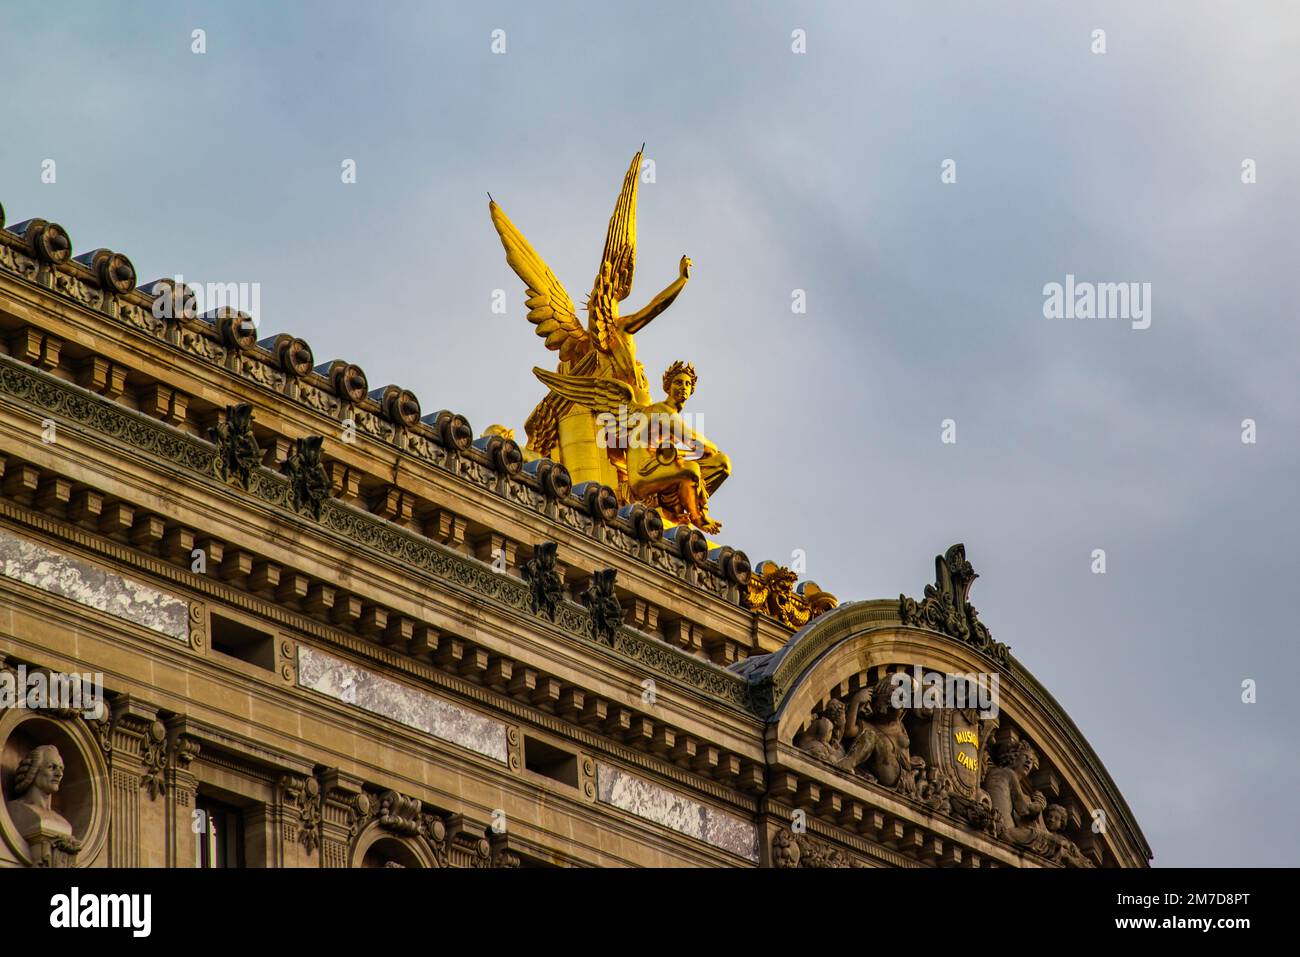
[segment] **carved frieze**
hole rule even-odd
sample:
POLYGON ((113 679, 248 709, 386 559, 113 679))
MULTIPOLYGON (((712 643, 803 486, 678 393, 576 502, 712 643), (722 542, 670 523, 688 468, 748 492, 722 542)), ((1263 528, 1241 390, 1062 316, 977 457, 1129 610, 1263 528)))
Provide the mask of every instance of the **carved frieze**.
POLYGON ((77 277, 66 273, 60 272, 55 274, 54 288, 71 299, 92 309, 98 310, 102 307, 104 300, 104 294, 98 289, 94 288, 77 277))
POLYGON ((127 325, 139 331, 156 338, 163 338, 166 333, 166 320, 154 315, 151 309, 141 307, 133 303, 121 302, 118 306, 118 318, 127 325))
MULTIPOLYGON (((139 414, 0 356, 0 393, 28 402, 45 412, 62 416, 177 467, 202 475, 213 475, 215 450, 211 443, 176 431, 139 414)), ((450 586, 518 611, 531 612, 531 585, 510 575, 504 575, 407 530, 326 498, 321 502, 320 521, 329 530, 434 577, 450 586)), ((636 661, 743 708, 750 706, 750 689, 745 677, 713 667, 693 656, 625 629, 619 632, 613 649, 636 661)), ((289 480, 261 468, 253 472, 249 495, 286 509, 294 507, 289 480)), ((588 611, 572 603, 561 602, 557 607, 553 625, 576 638, 590 639, 592 625, 588 611)), ((640 546, 623 527, 605 526, 613 544, 635 554, 640 546)))
MULTIPOLYGON (((967 697, 968 676, 945 676, 951 684, 941 685, 938 673, 916 669, 891 672, 842 698, 832 696, 811 715, 792 743, 812 758, 918 803, 929 811, 955 819, 970 828, 1064 866, 1089 866, 1093 864, 1069 835, 1070 816, 1062 805, 1049 806, 1046 796, 1034 786, 1040 758, 1030 743, 1004 724, 987 700, 967 697)), ((780 852, 799 858, 786 839, 780 852)))
POLYGON ((811 837, 805 833, 794 833, 789 827, 783 827, 773 836, 771 846, 771 860, 774 867, 792 869, 796 868, 815 869, 833 868, 838 869, 859 867, 864 866, 847 854, 830 844, 811 837))
POLYGON ((180 343, 182 350, 214 364, 224 364, 228 351, 214 339, 200 332, 189 329, 184 329, 181 334, 180 343))
POLYGON ((246 377, 260 384, 276 391, 282 391, 286 382, 286 375, 267 363, 251 356, 242 356, 239 363, 240 372, 246 377))
POLYGON ((299 397, 306 406, 331 418, 338 419, 341 411, 342 405, 339 399, 326 391, 310 384, 302 383, 299 393, 299 397))
POLYGON ((6 245, 0 244, 0 267, 28 281, 35 281, 40 269, 39 263, 31 257, 6 245))

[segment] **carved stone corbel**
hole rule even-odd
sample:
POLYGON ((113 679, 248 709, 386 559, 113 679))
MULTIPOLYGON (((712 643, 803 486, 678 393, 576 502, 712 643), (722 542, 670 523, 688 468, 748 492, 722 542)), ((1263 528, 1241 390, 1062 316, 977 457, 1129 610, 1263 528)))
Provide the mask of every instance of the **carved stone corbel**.
POLYGON ((422 817, 422 835, 439 867, 445 868, 450 867, 449 834, 447 826, 443 819, 433 814, 426 813, 422 817))
MULTIPOLYGON (((95 723, 95 729, 106 754, 110 755, 110 812, 111 818, 109 867, 142 867, 140 835, 143 827, 163 815, 145 809, 140 802, 140 793, 166 765, 166 730, 157 719, 158 709, 130 695, 121 695, 113 700, 111 717, 104 723, 95 723)), ((150 797, 155 797, 165 786, 165 782, 156 781, 150 797)))
POLYGON ((166 729, 162 722, 155 720, 149 724, 142 737, 140 756, 142 765, 141 784, 148 792, 151 802, 167 792, 167 771, 170 759, 167 743, 166 729))
POLYGON ((314 778, 307 778, 292 774, 282 774, 277 784, 277 802, 282 808, 282 839, 287 843, 298 843, 309 857, 321 843, 322 808, 320 783, 314 778))

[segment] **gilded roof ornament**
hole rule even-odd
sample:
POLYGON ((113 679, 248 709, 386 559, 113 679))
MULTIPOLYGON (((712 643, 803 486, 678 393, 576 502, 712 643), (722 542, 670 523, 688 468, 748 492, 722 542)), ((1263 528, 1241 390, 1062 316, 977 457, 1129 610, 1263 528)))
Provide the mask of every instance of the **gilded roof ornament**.
POLYGON ((610 221, 600 264, 585 307, 588 315, 585 327, 565 287, 490 196, 489 211, 510 265, 527 287, 528 318, 548 349, 559 353, 558 367, 552 372, 534 369, 549 391, 526 421, 525 459, 552 458, 566 466, 575 485, 593 482, 615 489, 621 505, 643 503, 673 524, 691 524, 712 535, 722 527, 707 514, 707 498, 730 474, 730 460, 689 424, 681 409, 699 382, 693 366, 679 359, 664 376, 665 400, 654 403, 644 368, 636 358, 635 335, 671 305, 689 280, 691 259, 681 256, 678 277, 639 311, 623 317, 619 306, 631 292, 636 256, 636 206, 642 151, 638 151, 628 168, 610 221))
POLYGON ((795 572, 772 561, 765 561, 760 563, 751 575, 744 596, 745 605, 752 610, 763 612, 791 628, 801 628, 814 618, 836 607, 839 601, 833 595, 820 589, 814 582, 808 581, 796 586, 797 576, 795 572))

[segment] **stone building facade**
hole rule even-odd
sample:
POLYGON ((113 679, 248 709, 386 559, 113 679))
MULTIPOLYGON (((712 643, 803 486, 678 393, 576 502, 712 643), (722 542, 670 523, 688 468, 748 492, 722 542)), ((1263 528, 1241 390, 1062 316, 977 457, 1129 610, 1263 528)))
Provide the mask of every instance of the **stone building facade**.
POLYGON ((681 526, 666 532, 658 516, 592 484, 574 488, 562 465, 528 462, 510 437, 475 434, 463 417, 447 410, 424 414, 414 393, 395 384, 377 388, 346 358, 320 362, 293 332, 260 337, 242 315, 225 309, 196 316, 184 286, 138 282, 128 257, 103 249, 77 256, 60 225, 32 219, 0 230, 0 690, 55 684, 68 674, 102 675, 103 706, 82 709, 57 700, 0 710, 0 865, 102 867, 964 866, 1145 866, 1152 854, 1118 790, 1067 714, 980 622, 968 599, 974 574, 960 545, 941 555, 922 597, 834 603, 812 585, 681 526), (923 696, 951 675, 971 691, 997 681, 997 716, 923 696))

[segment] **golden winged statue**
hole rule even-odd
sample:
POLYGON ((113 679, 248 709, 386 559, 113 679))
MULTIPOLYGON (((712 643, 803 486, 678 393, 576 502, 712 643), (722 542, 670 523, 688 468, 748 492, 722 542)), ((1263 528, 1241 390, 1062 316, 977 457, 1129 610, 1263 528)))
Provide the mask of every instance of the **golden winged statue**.
POLYGON ((682 418, 682 409, 698 381, 692 365, 678 360, 665 372, 663 384, 667 397, 661 402, 649 403, 625 383, 615 379, 554 373, 535 367, 533 373, 556 394, 578 407, 592 410, 604 423, 625 423, 622 428, 627 497, 657 507, 669 522, 694 525, 708 534, 716 533, 722 526, 707 515, 708 497, 730 475, 730 462, 727 456, 682 418))
POLYGON ((609 415, 625 420, 629 413, 654 407, 644 369, 636 357, 634 336, 673 303, 689 279, 691 260, 683 254, 679 264, 679 276, 641 310, 621 317, 618 305, 630 295, 636 258, 636 205, 643 150, 636 153, 626 173, 608 229, 603 254, 586 307, 588 318, 585 328, 565 287, 493 199, 488 210, 505 250, 507 262, 527 287, 528 318, 548 349, 560 353, 554 380, 542 379, 550 390, 526 420, 525 459, 549 457, 565 464, 575 485, 594 480, 615 489, 622 504, 643 500, 660 509, 668 521, 687 521, 714 532, 718 524, 707 519, 702 499, 729 474, 729 462, 713 447, 686 441, 687 450, 703 461, 708 472, 692 509, 683 499, 692 496, 671 483, 662 501, 658 500, 660 482, 639 481, 625 442, 607 442, 609 415))

